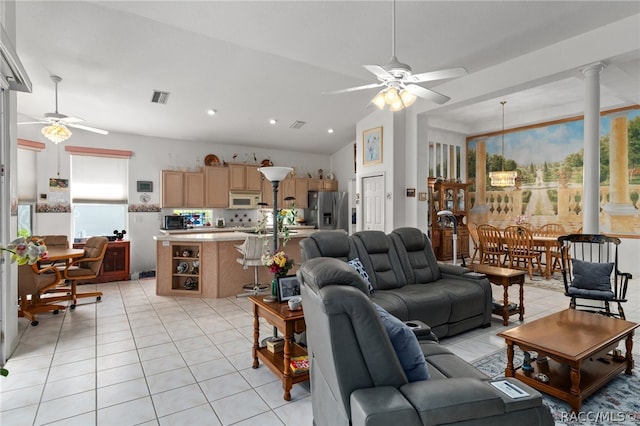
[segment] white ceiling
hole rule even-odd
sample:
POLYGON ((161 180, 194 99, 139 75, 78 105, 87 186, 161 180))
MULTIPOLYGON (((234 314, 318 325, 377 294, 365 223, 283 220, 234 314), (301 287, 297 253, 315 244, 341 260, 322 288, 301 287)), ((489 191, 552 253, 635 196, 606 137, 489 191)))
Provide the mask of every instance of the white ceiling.
MULTIPOLYGON (((39 117, 54 110, 54 87, 49 77, 52 73, 64 78, 59 87, 59 112, 86 119, 85 124, 114 132, 207 142, 281 148, 331 154, 355 139, 355 123, 373 110, 367 105, 377 90, 322 96, 322 92, 376 82, 362 64, 387 64, 391 55, 391 1, 353 1, 126 1, 122 2, 80 1, 16 1, 17 51, 32 81, 33 93, 18 95, 18 112, 27 117, 39 117), (170 91, 168 105, 151 104, 152 90, 170 91), (296 119, 307 123, 300 131, 288 128, 296 119), (211 107, 219 112, 213 118, 205 113, 211 107), (268 124, 270 117, 278 120, 276 127, 268 124)), ((451 96, 459 83, 490 67, 640 13, 639 1, 496 2, 476 1, 397 1, 396 55, 400 61, 411 65, 415 73, 464 66, 470 75, 442 85, 451 96)), ((460 124, 471 134, 500 129, 501 123, 499 99, 507 98, 506 127, 582 113, 584 85, 578 76, 563 76, 494 98, 466 99, 459 95, 441 108, 422 100, 415 105, 435 117, 460 124)), ((635 50, 609 59, 602 77, 602 109, 640 102, 640 42, 635 50)), ((422 84, 437 90, 439 84, 422 84)))

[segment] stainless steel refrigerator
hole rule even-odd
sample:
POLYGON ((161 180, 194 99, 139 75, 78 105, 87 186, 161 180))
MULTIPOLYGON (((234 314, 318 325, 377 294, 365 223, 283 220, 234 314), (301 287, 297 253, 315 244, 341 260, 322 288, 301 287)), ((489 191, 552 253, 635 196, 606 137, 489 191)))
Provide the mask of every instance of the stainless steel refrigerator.
POLYGON ((318 229, 327 230, 343 229, 347 232, 349 231, 350 219, 348 208, 348 197, 346 192, 320 192, 310 191, 308 194, 308 207, 305 211, 305 221, 307 225, 312 225, 318 229))

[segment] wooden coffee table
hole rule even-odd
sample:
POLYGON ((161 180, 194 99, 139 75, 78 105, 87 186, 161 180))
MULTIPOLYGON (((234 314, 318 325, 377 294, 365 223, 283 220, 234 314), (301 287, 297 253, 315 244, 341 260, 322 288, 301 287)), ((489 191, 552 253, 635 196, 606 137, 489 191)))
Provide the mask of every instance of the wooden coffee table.
POLYGON ((483 273, 492 284, 503 286, 503 309, 493 308, 492 313, 503 317, 503 325, 508 325, 509 316, 519 314, 519 320, 523 321, 525 312, 524 303, 524 293, 525 271, 511 269, 483 264, 469 264, 468 268, 478 273, 483 273), (519 284, 519 304, 513 309, 509 309, 509 299, 508 288, 514 284, 519 284))
POLYGON ((559 312, 497 334, 505 339, 507 346, 507 365, 505 371, 505 377, 514 377, 541 391, 556 397, 569 403, 573 412, 578 412, 584 399, 593 393, 621 372, 631 375, 634 362, 632 357, 633 333, 638 324, 597 314, 570 309, 559 312), (528 372, 519 367, 515 369, 513 362, 515 344, 525 351, 538 353, 539 358, 548 357, 546 362, 532 361, 533 371, 528 372), (623 339, 625 342, 626 354, 622 356, 615 356, 611 353, 623 339), (547 383, 540 381, 539 374, 543 374, 549 379, 547 383))
POLYGON ((264 301, 262 296, 251 296, 247 298, 253 303, 254 321, 254 341, 252 353, 254 359, 252 367, 258 368, 260 359, 282 381, 284 392, 284 399, 288 401, 292 398, 290 392, 293 384, 309 380, 309 373, 305 372, 297 374, 293 374, 290 368, 290 361, 291 357, 307 355, 307 351, 293 341, 293 334, 305 331, 306 327, 302 309, 295 311, 289 310, 287 303, 271 302, 264 301), (259 336, 260 316, 283 333, 284 341, 284 352, 270 353, 266 347, 259 347, 259 336))

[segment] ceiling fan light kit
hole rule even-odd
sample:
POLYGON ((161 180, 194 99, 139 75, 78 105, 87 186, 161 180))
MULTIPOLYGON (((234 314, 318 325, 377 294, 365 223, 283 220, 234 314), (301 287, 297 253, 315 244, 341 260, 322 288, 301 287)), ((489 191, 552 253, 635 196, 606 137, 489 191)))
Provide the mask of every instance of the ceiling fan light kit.
POLYGON ((48 126, 43 127, 41 130, 42 135, 54 143, 58 144, 68 139, 73 134, 67 127, 60 123, 55 123, 48 126))

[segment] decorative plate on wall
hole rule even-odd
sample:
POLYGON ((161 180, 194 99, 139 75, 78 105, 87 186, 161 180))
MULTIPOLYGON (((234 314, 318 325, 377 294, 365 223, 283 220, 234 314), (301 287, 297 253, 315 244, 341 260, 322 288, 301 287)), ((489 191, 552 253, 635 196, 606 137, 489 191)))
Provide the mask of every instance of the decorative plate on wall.
POLYGON ((204 160, 204 164, 207 166, 216 166, 220 164, 219 158, 215 155, 214 154, 210 154, 206 156, 204 160))

